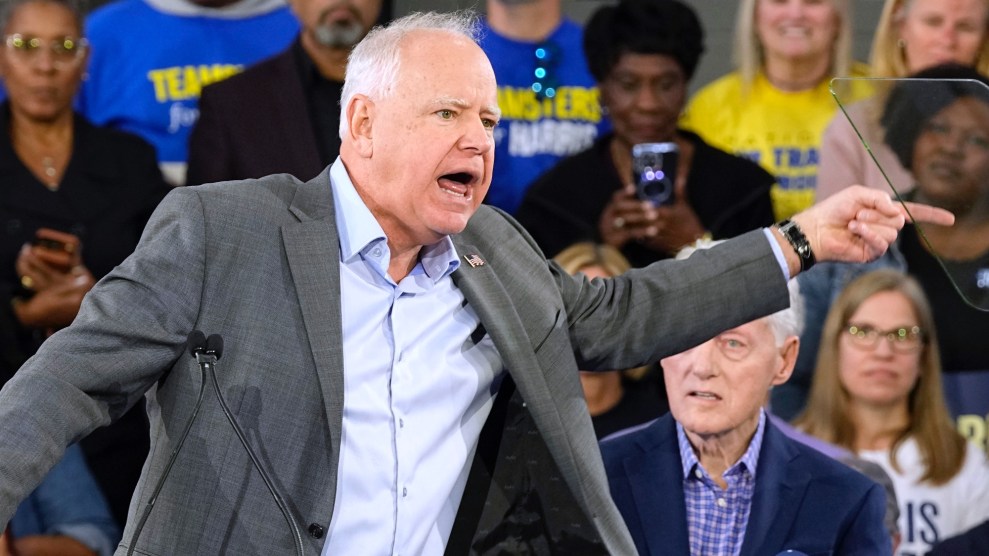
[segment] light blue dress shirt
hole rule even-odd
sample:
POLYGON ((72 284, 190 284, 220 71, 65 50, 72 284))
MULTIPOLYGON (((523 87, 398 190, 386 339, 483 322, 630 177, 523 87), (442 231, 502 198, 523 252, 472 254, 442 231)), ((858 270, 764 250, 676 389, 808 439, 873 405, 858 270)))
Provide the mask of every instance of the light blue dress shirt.
POLYGON ((340 246, 340 272, 344 359, 344 394, 343 425, 335 507, 323 554, 442 554, 447 544, 481 432, 504 374, 503 363, 491 339, 451 278, 460 263, 450 238, 423 248, 412 272, 397 284, 388 275, 390 252, 383 230, 359 197, 340 158, 330 168, 340 246))
POLYGON ((724 490, 713 480, 698 460, 682 426, 677 422, 676 427, 684 479, 683 484, 691 556, 723 555, 728 556, 738 556, 741 551, 754 493, 757 467, 766 421, 765 413, 760 411, 757 429, 746 450, 739 460, 726 470, 722 476, 728 486, 724 490))

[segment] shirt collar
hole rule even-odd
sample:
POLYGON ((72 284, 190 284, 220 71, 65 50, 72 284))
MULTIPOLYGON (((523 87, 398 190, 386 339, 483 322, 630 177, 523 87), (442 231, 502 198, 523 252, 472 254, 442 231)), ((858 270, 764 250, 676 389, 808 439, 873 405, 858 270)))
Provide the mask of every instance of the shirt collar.
MULTIPOLYGON (((735 474, 746 469, 754 479, 756 475, 756 468, 764 434, 766 419, 765 412, 760 410, 758 425, 755 433, 742 457, 726 471, 725 475, 735 474)), ((698 460, 681 424, 676 422, 676 429, 684 479, 691 477, 695 466, 703 469, 698 460)))
MULTIPOLYGON (((336 224, 340 245, 342 263, 347 263, 371 249, 376 248, 388 250, 385 234, 379 224, 358 194, 342 160, 339 156, 330 167, 330 179, 334 202, 336 224)), ((438 243, 422 247, 419 257, 419 262, 424 272, 434 283, 451 274, 459 267, 460 263, 454 244, 449 236, 444 236, 438 243)))

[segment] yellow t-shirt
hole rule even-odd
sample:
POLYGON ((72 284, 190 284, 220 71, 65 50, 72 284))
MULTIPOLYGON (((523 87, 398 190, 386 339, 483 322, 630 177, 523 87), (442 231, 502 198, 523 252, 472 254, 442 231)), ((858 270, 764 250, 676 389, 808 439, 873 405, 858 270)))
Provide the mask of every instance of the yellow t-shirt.
MULTIPOLYGON (((760 71, 746 96, 742 94, 743 87, 740 75, 735 72, 722 77, 701 89, 690 101, 680 123, 681 127, 699 134, 708 144, 753 160, 778 178, 771 193, 776 219, 782 220, 812 205, 816 187, 820 145, 823 132, 839 107, 829 91, 829 80, 824 81, 812 90, 793 92, 782 91, 771 85, 760 71)), ((845 105, 869 96, 873 89, 866 81, 853 82, 850 89, 839 96, 845 105)), ((856 64, 852 72, 854 78, 868 76, 867 66, 856 64)))

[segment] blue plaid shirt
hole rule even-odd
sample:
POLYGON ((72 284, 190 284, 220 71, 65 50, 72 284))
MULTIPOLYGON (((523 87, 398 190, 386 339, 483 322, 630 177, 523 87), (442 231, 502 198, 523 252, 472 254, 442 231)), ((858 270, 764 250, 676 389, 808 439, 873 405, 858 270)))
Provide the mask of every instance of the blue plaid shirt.
POLYGON ((715 483, 698 461, 681 425, 677 421, 676 426, 684 478, 683 489, 686 507, 691 556, 707 556, 740 555, 754 491, 756 468, 765 427, 766 418, 764 412, 760 412, 759 422, 754 436, 743 456, 722 475, 728 486, 724 491, 715 483))

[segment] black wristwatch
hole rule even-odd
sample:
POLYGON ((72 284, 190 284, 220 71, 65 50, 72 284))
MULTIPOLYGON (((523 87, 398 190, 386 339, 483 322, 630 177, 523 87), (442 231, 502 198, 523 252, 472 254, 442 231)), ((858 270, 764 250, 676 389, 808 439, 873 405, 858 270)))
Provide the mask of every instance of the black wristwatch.
POLYGON ((777 228, 797 254, 800 260, 800 271, 803 272, 808 270, 817 262, 809 242, 799 226, 793 221, 788 219, 777 223, 777 228))

